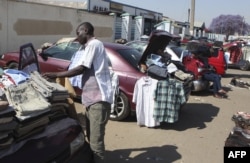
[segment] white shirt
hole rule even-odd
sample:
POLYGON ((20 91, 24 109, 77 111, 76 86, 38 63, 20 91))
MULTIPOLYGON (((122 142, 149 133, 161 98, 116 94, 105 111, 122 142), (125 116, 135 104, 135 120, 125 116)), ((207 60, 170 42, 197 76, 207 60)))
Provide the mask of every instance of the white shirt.
POLYGON ((137 124, 140 125, 144 125, 148 127, 153 127, 158 126, 161 124, 159 122, 155 121, 154 117, 153 119, 154 103, 154 91, 156 90, 157 84, 158 81, 148 76, 146 77, 141 77, 136 83, 134 89, 133 98, 133 102, 136 103, 136 110, 137 124))
POLYGON ((82 89, 82 101, 85 106, 88 106, 97 102, 104 101, 109 102, 111 105, 113 102, 113 94, 111 82, 111 78, 107 58, 106 60, 107 56, 104 46, 102 42, 94 38, 87 42, 84 55, 82 57, 82 61, 81 65, 82 65, 87 68, 84 72, 82 79, 83 88, 82 89))
MULTIPOLYGON (((80 65, 81 65, 83 57, 82 57, 84 54, 84 49, 81 47, 73 56, 71 59, 71 62, 69 66, 68 70, 70 70, 80 65)), ((82 75, 83 74, 79 75, 69 78, 70 82, 72 86, 77 87, 81 89, 82 89, 82 75)))

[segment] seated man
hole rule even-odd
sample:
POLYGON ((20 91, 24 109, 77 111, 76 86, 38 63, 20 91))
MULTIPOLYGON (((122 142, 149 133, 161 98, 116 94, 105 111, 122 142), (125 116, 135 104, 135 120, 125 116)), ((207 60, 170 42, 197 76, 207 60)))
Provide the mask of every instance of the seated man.
POLYGON ((213 89, 214 97, 219 98, 228 97, 226 96, 227 92, 223 89, 222 90, 221 81, 221 76, 215 73, 213 69, 213 67, 211 67, 208 63, 208 59, 209 58, 200 56, 196 57, 193 53, 192 55, 198 59, 198 63, 196 64, 199 64, 201 68, 202 67, 207 69, 203 75, 204 80, 210 81, 213 82, 213 89))

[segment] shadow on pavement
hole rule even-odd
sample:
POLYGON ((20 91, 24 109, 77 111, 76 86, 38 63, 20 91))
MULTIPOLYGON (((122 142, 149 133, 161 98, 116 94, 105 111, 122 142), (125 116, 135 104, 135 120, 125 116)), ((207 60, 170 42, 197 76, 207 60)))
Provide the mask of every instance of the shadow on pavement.
MULTIPOLYGON (((124 149, 120 149, 112 151, 106 151, 106 160, 104 160, 108 163, 153 163, 157 162, 161 163, 171 163, 181 158, 181 156, 177 151, 177 146, 166 145, 164 146, 156 147, 138 148, 124 149), (131 157, 131 153, 136 153, 136 156, 131 157)), ((75 153, 73 157, 65 163, 92 163, 92 154, 90 150, 89 144, 85 144, 77 153, 75 153)))
POLYGON ((122 149, 111 151, 107 151, 106 156, 107 160, 105 161, 108 163, 153 163, 157 162, 162 163, 171 163, 181 158, 181 156, 177 151, 177 146, 165 145, 163 146, 157 147, 137 148, 126 149, 122 149), (130 158, 131 153, 135 153, 134 152, 138 155, 131 157, 130 158))
MULTIPOLYGON (((179 131, 183 131, 187 129, 193 128, 202 129, 206 128, 206 124, 204 123, 210 122, 216 117, 219 111, 219 108, 211 104, 203 103, 204 104, 198 103, 187 103, 181 110, 179 116, 179 120, 175 123, 167 123, 163 122, 159 127, 155 127, 155 129, 164 129, 168 130, 170 129, 179 131)), ((129 116, 126 120, 119 122, 122 123, 126 122, 129 123, 137 123, 136 116, 129 116)), ((220 99, 223 100, 225 99, 220 99)))
POLYGON ((175 123, 162 123, 160 127, 160 129, 170 129, 179 131, 183 131, 187 129, 193 128, 202 129, 206 128, 206 124, 204 123, 210 122, 216 117, 219 111, 219 108, 210 104, 201 104, 191 103, 187 103, 181 110, 179 116, 179 121, 178 121, 175 123))

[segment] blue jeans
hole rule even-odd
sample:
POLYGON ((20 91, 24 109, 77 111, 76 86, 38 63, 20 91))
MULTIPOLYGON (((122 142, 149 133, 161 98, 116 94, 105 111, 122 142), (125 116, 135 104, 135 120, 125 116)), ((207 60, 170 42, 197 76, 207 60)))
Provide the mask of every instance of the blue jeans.
POLYGON ((94 159, 95 163, 103 163, 104 161, 105 146, 104 142, 105 128, 107 123, 110 116, 111 106, 111 104, 106 102, 98 102, 86 108, 86 130, 88 139, 90 144, 91 150, 92 150, 94 155, 94 159))
POLYGON ((218 91, 222 88, 221 85, 221 79, 220 75, 219 75, 215 73, 205 73, 203 76, 204 79, 209 81, 213 82, 213 92, 214 94, 218 93, 218 91))

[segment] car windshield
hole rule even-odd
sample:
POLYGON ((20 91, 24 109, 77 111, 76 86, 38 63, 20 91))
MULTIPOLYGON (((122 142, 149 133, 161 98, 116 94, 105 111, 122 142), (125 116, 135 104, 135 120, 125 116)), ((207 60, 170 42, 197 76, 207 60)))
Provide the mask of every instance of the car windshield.
POLYGON ((67 60, 71 60, 72 57, 75 52, 79 49, 81 45, 77 42, 63 42, 59 44, 57 44, 45 50, 44 51, 43 53, 48 56, 54 58, 62 59, 67 60))
POLYGON ((133 67, 138 70, 139 70, 138 64, 141 57, 141 53, 139 52, 135 49, 121 49, 117 50, 117 51, 122 57, 123 58, 133 67))
POLYGON ((129 42, 131 43, 127 43, 126 45, 134 48, 140 52, 141 53, 143 53, 147 46, 147 42, 129 42))

